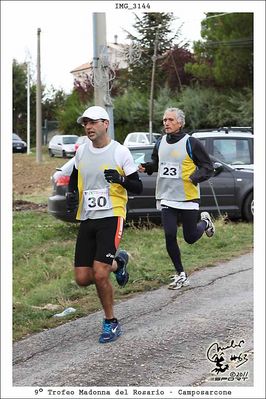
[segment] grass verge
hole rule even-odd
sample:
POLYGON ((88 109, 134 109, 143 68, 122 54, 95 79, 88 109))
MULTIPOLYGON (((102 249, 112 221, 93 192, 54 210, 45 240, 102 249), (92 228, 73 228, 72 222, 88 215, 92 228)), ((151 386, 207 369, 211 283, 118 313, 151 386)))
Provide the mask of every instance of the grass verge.
MULTIPOLYGON (((13 219, 13 339, 17 340, 29 334, 35 333, 45 329, 54 327, 69 320, 84 316, 101 308, 94 286, 83 288, 78 287, 73 278, 73 257, 78 225, 61 222, 44 212, 32 211, 14 212, 13 219), (74 307, 76 312, 63 318, 58 319, 51 316, 69 306, 74 307)), ((169 282, 169 276, 173 274, 174 270, 165 249, 164 234, 161 226, 146 225, 140 228, 132 226, 125 228, 121 246, 129 252, 130 258, 129 266, 130 278, 129 283, 122 289, 118 287, 113 275, 111 277, 114 283, 116 301, 124 299, 136 293, 155 289, 169 282)), ((197 243, 190 245, 185 243, 182 236, 182 228, 178 232, 178 239, 181 249, 183 263, 186 270, 189 274, 196 270, 214 265, 220 262, 229 260, 233 257, 249 252, 253 247, 253 225, 246 223, 235 223, 216 220, 216 235, 211 240, 204 235, 197 243)))

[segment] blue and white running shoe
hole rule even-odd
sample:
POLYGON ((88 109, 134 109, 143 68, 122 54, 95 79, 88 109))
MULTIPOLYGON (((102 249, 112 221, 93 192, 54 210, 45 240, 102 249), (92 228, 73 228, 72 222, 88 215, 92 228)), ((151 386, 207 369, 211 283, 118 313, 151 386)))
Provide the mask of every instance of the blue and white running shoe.
POLYGON ((129 275, 126 268, 128 261, 128 257, 129 259, 127 252, 123 250, 119 250, 119 251, 115 257, 118 267, 116 271, 114 272, 116 277, 117 283, 122 287, 123 287, 127 284, 129 277, 129 275))
POLYGON ((102 333, 99 338, 99 342, 102 343, 106 343, 115 341, 122 333, 121 327, 118 321, 116 322, 112 322, 105 319, 103 320, 102 333))

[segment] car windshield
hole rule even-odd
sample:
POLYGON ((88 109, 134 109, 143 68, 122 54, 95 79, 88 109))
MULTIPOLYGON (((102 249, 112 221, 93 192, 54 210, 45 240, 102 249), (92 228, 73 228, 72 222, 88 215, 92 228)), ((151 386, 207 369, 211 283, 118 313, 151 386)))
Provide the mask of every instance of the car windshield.
POLYGON ((131 153, 135 164, 138 165, 141 163, 150 162, 153 148, 149 148, 145 149, 146 148, 140 149, 136 148, 136 149, 133 148, 129 150, 131 153))
MULTIPOLYGON (((152 134, 152 144, 156 143, 156 142, 160 136, 160 134, 152 134)), ((150 134, 148 133, 147 132, 146 136, 148 140, 149 142, 150 140, 150 134)))
POLYGON ((75 144, 77 140, 77 137, 73 136, 68 136, 70 137, 63 137, 63 144, 75 144))
POLYGON ((213 152, 214 156, 220 159, 226 163, 234 165, 241 164, 245 165, 246 164, 250 164, 252 163, 250 155, 249 145, 248 140, 244 139, 213 139, 213 147, 214 151, 213 152))
POLYGON ((13 133, 12 136, 13 140, 21 140, 21 139, 17 134, 13 133))

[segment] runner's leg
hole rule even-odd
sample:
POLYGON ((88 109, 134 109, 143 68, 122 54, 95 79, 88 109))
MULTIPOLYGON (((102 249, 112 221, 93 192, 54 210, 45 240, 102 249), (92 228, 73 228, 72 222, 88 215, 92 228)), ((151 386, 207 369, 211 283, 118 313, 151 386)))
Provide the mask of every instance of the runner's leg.
POLYGON ((162 209, 162 222, 164 230, 165 236, 166 247, 168 254, 172 261, 177 273, 178 274, 184 270, 182 264, 181 259, 181 255, 179 247, 177 241, 177 217, 178 213, 177 209, 166 207, 162 209))
POLYGON ((199 211, 197 210, 182 210, 184 209, 180 210, 181 218, 183 229, 183 234, 184 238, 187 243, 192 244, 199 240, 203 234, 206 228, 206 222, 201 220, 199 223, 197 223, 198 219, 199 211))

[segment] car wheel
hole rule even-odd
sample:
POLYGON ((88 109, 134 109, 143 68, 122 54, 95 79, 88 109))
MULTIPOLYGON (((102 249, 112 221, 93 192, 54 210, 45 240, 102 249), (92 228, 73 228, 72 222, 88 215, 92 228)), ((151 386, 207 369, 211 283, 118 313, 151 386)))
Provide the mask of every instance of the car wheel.
POLYGON ((62 157, 65 158, 66 158, 66 154, 64 150, 62 152, 62 157))
POLYGON ((254 211, 254 204, 253 193, 250 193, 247 197, 244 203, 243 208, 243 215, 245 219, 249 222, 251 222, 253 221, 254 211))
POLYGON ((49 149, 48 152, 49 152, 49 156, 52 157, 55 155, 53 154, 51 149, 49 149))

